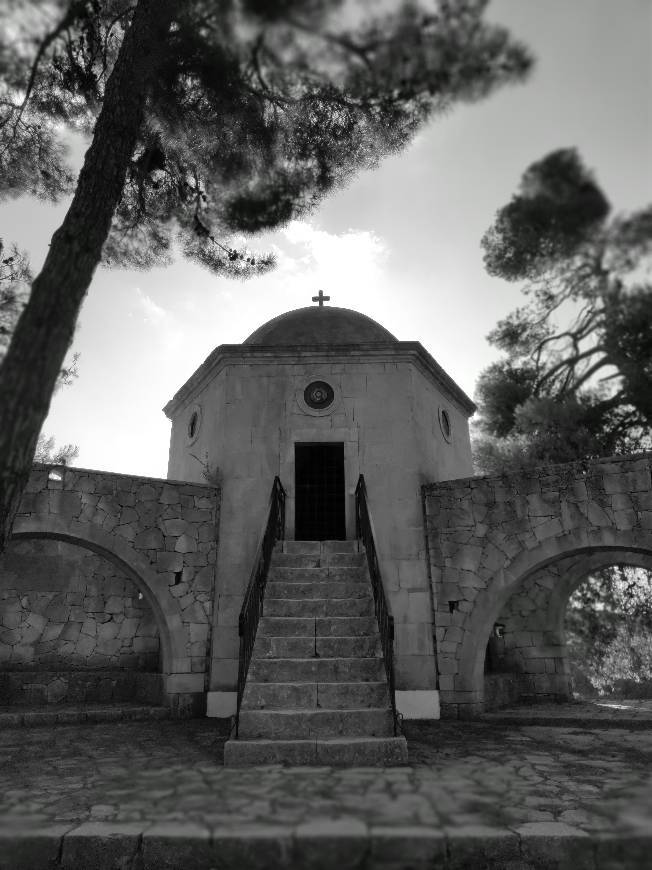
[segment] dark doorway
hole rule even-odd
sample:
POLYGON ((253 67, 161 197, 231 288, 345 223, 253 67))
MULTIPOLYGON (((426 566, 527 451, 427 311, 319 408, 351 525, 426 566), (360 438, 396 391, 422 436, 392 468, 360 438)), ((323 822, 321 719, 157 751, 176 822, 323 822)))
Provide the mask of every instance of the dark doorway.
POLYGON ((342 540, 346 538, 345 521, 344 465, 344 443, 320 443, 318 444, 295 444, 295 481, 296 493, 295 540, 342 540))

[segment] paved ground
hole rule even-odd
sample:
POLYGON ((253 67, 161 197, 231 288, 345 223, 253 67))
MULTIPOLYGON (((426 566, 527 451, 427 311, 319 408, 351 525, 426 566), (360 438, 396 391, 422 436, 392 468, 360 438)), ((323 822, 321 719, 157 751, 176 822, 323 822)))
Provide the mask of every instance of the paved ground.
POLYGON ((6 729, 0 735, 0 869, 9 870, 46 867, 205 870, 209 868, 393 868, 502 868, 506 870, 567 867, 573 870, 652 867, 652 729, 603 726, 596 715, 583 726, 515 725, 498 722, 409 724, 410 767, 385 769, 283 768, 228 769, 221 765, 223 737, 212 720, 123 722, 6 729))

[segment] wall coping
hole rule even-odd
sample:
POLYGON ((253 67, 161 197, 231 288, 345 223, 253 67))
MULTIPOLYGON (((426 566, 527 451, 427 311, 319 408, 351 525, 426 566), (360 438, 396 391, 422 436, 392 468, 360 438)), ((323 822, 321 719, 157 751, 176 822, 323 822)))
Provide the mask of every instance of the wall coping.
POLYGON ((219 491, 220 487, 204 482, 200 482, 177 480, 140 475, 135 475, 119 472, 108 471, 88 468, 64 464, 50 463, 33 463, 32 471, 51 470, 63 471, 64 474, 69 471, 78 474, 90 474, 96 476, 106 476, 126 479, 134 481, 143 481, 147 483, 156 483, 164 485, 201 487, 213 491, 219 491))
POLYGON ((474 475, 463 478, 457 478, 425 484, 421 487, 425 494, 433 493, 439 490, 453 489, 465 484, 476 484, 484 482, 501 482, 518 479, 533 478, 544 472, 547 477, 563 471, 574 471, 579 476, 586 474, 592 467, 612 463, 625 463, 648 460, 652 463, 652 451, 644 451, 636 454, 611 455, 607 457, 573 460, 569 462, 535 466, 528 468, 524 466, 498 474, 474 475))

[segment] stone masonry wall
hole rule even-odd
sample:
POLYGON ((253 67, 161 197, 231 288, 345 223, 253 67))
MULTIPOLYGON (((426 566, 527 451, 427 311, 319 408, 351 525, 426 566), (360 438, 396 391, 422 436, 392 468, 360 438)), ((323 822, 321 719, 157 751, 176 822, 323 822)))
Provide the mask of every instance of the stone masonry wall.
POLYGON ((526 661, 540 693, 560 691, 566 677, 560 659, 559 614, 542 628, 536 617, 538 596, 545 598, 548 583, 555 589, 555 571, 543 572, 543 568, 574 556, 588 563, 603 551, 610 565, 619 553, 652 553, 652 517, 651 454, 545 467, 529 472, 447 481, 423 487, 430 570, 434 598, 439 680, 443 716, 468 716, 483 711, 484 660, 487 645, 494 626, 505 612, 505 624, 513 635, 512 660, 526 661), (509 598, 527 583, 524 593, 505 611, 509 598))
MULTIPOLYGON (((213 600, 219 514, 219 490, 212 486, 122 475, 84 469, 35 466, 22 500, 13 532, 16 539, 40 537, 66 541, 99 554, 116 565, 134 582, 152 611, 158 627, 161 651, 161 668, 166 677, 165 692, 177 700, 203 694, 213 600)), ((104 604, 109 606, 110 595, 104 604)))
POLYGON ((159 644, 158 629, 151 609, 131 579, 106 558, 67 542, 45 539, 24 539, 11 541, 0 561, 0 669, 66 669, 107 668, 155 671, 159 670, 159 644))

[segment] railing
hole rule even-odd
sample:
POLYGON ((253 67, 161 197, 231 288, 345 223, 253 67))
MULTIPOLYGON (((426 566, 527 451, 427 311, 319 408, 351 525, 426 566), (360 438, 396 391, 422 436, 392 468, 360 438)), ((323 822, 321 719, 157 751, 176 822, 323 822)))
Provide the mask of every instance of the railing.
POLYGON ((394 630, 394 620, 389 610, 382 581, 374 538, 373 528, 369 512, 366 487, 363 475, 360 475, 355 493, 356 517, 356 535, 362 542, 365 548, 371 581, 375 607, 375 611, 380 633, 381 644, 389 689, 394 725, 394 732, 395 736, 401 731, 395 700, 395 684, 393 654, 394 630))
POLYGON ((257 550, 253 568, 239 617, 239 663, 237 693, 237 705, 235 723, 235 737, 238 737, 239 714, 258 626, 262 611, 267 578, 273 550, 277 541, 283 539, 285 534, 285 504, 286 494, 278 476, 274 480, 271 492, 267 521, 257 550))

